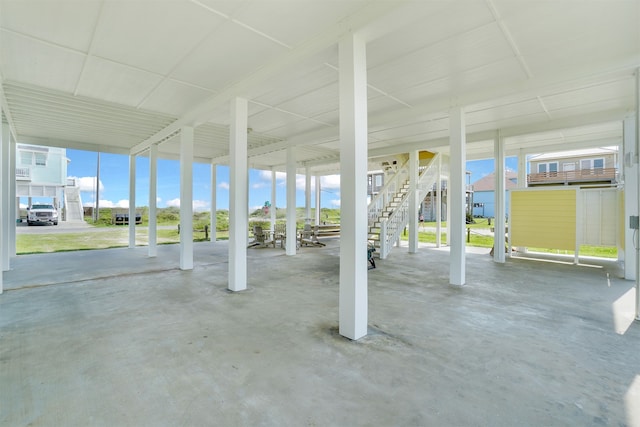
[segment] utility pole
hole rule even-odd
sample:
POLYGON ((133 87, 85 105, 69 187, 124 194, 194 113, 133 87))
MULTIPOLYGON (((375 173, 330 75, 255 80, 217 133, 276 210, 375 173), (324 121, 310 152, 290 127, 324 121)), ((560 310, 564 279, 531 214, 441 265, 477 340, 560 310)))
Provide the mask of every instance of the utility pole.
POLYGON ((95 218, 95 222, 98 222, 99 218, 99 192, 100 170, 100 152, 98 152, 97 155, 97 163, 96 184, 96 197, 94 211, 95 218))

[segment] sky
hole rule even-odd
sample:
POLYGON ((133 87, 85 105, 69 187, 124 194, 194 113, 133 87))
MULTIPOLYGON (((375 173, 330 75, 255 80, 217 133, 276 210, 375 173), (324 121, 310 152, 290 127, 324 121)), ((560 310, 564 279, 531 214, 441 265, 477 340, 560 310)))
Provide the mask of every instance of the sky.
MULTIPOLYGON (((127 208, 129 204, 129 156, 123 155, 100 153, 100 176, 99 207, 120 207, 127 208)), ((83 206, 95 206, 95 186, 97 171, 97 153, 71 149, 67 149, 66 154, 69 161, 67 172, 68 177, 77 178, 80 184, 83 206)), ((253 210, 263 207, 267 202, 278 207, 286 207, 286 174, 278 172, 276 176, 276 203, 271 202, 271 171, 249 170, 249 209, 253 210)), ((161 208, 174 206, 179 208, 179 161, 158 159, 157 170, 157 206, 161 208)), ((193 208, 197 211, 205 211, 211 209, 211 168, 210 164, 194 163, 193 170, 193 208)), ((136 157, 136 206, 149 206, 149 157, 136 157)), ((336 175, 321 177, 321 208, 340 208, 340 177, 336 175)), ((229 209, 229 169, 225 166, 217 166, 216 209, 229 209)), ((471 184, 494 171, 494 160, 467 161, 467 170, 472 174, 467 178, 471 184)), ((296 175, 296 205, 302 208, 305 204, 305 175, 296 175)), ((506 158, 506 168, 516 171, 517 167, 517 157, 506 158)), ((311 205, 315 206, 315 184, 312 177, 311 205)))

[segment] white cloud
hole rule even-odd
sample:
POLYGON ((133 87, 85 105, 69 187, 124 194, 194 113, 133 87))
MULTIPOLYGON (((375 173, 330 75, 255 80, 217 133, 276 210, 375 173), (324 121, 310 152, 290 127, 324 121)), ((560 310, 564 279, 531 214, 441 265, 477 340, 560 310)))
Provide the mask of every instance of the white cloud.
POLYGON ((326 176, 322 176, 321 179, 321 189, 339 189, 340 187, 340 175, 328 175, 326 176))
POLYGON ((340 199, 334 199, 336 200, 331 200, 331 205, 335 207, 340 207, 340 201, 341 203, 340 199))
MULTIPOLYGON (((95 192, 96 186, 96 176, 92 177, 68 177, 71 179, 75 179, 82 192, 95 192)), ((100 179, 100 186, 99 190, 104 192, 104 186, 102 181, 100 179)))
MULTIPOLYGON (((115 203, 109 200, 102 200, 102 198, 99 202, 99 208, 128 208, 129 206, 129 200, 121 200, 115 203)), ((87 202, 83 204, 86 207, 95 207, 95 203, 93 202, 87 202)))
MULTIPOLYGON (((270 183, 271 181, 271 171, 261 170, 259 172, 260 179, 270 183)), ((276 174, 276 179, 277 183, 278 181, 282 182, 286 181, 286 173, 277 171, 276 174)))
POLYGON ((156 203, 158 204, 162 202, 162 199, 159 197, 156 198, 156 203))
POLYGON ((252 185, 252 189, 258 189, 262 188, 267 187, 267 183, 263 181, 259 182, 252 185))
POLYGON ((218 188, 226 190, 229 190, 229 183, 225 182, 222 182, 218 184, 218 188))
MULTIPOLYGON (((193 210, 198 211, 200 211, 208 209, 210 205, 209 202, 204 201, 200 200, 193 200, 192 202, 192 206, 193 210)), ((166 201, 166 206, 169 207, 175 207, 179 208, 180 206, 180 201, 179 197, 174 199, 166 201)))

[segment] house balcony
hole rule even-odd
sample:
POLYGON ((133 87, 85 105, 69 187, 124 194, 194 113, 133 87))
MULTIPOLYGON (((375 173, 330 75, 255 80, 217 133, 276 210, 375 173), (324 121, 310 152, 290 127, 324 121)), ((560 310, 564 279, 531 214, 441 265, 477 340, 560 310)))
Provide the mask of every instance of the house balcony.
POLYGON ((16 170, 16 181, 31 181, 31 176, 30 171, 32 170, 28 167, 16 167, 15 172, 16 170))
POLYGON ((618 172, 617 168, 598 168, 594 169, 589 169, 569 171, 548 172, 528 174, 527 179, 528 186, 545 185, 564 185, 594 183, 615 183, 618 179, 618 172))

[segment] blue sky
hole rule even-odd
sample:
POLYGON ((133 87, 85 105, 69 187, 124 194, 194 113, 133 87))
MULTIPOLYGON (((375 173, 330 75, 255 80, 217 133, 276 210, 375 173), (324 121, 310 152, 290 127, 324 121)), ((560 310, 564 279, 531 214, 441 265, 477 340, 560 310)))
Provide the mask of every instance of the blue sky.
MULTIPOLYGON (((129 157, 124 155, 100 153, 100 207, 128 207, 128 193, 129 157)), ((95 180, 97 169, 97 153, 70 149, 66 149, 69 160, 67 175, 79 179, 82 190, 82 201, 85 206, 95 206, 95 180)), ((157 207, 179 206, 179 161, 158 159, 157 207)), ((195 163, 193 169, 193 206, 195 210, 207 210, 211 208, 210 198, 211 190, 210 177, 211 169, 209 164, 195 163)), ((249 177, 249 209, 256 209, 271 201, 271 172, 251 169, 249 177)), ((136 166, 136 206, 148 206, 149 182, 149 158, 138 156, 136 166)), ((321 179, 321 207, 336 208, 340 205, 339 176, 328 176, 321 179)), ((229 201, 229 175, 227 166, 217 166, 217 209, 228 209, 229 201)), ((492 172, 494 168, 494 160, 467 161, 467 169, 471 174, 470 179, 472 183, 492 172)), ((277 173, 276 182, 276 206, 281 207, 286 206, 286 176, 282 173, 277 173)), ((304 206, 305 202, 304 190, 305 186, 305 175, 298 175, 296 181, 297 192, 296 199, 296 206, 304 206)), ((513 170, 517 170, 517 159, 513 157, 506 160, 506 167, 513 170)), ((312 179, 312 192, 315 193, 315 186, 312 179)), ((316 196, 312 194, 312 207, 316 196)))

